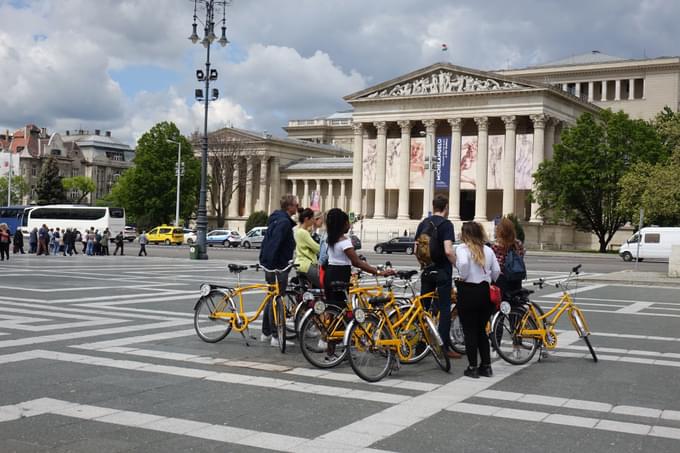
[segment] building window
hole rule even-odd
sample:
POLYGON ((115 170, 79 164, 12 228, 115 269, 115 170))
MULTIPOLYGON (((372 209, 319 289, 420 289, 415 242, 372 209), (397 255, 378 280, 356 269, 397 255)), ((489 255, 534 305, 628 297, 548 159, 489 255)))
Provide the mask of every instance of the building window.
POLYGON ((56 156, 61 156, 61 150, 59 149, 52 149, 51 151, 51 155, 56 156))
POLYGON ((115 151, 107 151, 106 154, 107 158, 114 161, 124 161, 124 154, 123 152, 115 151))
POLYGON ((642 99, 645 97, 644 88, 645 87, 643 78, 639 78, 634 80, 634 99, 642 99))
POLYGON ((38 173, 37 166, 32 166, 31 173, 31 174, 33 177, 37 176, 37 171, 38 173))
POLYGON ((79 168, 72 168, 71 171, 72 174, 70 175, 73 177, 79 176, 79 168))

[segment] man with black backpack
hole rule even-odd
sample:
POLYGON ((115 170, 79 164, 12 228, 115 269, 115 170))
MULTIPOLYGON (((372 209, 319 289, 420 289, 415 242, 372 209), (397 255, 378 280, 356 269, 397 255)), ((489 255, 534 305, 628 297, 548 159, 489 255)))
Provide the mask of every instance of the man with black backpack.
MULTIPOLYGON (((421 281, 421 295, 436 289, 438 296, 439 323, 438 327, 439 333, 444 343, 446 354, 451 358, 458 358, 462 356, 453 350, 450 340, 450 318, 452 282, 452 266, 456 260, 453 244, 455 240, 453 223, 447 219, 448 211, 448 198, 442 195, 437 195, 432 202, 433 208, 433 214, 421 222, 416 231, 416 247, 415 254, 422 268, 421 281)), ((425 300, 424 304, 428 310, 431 300, 425 300)))

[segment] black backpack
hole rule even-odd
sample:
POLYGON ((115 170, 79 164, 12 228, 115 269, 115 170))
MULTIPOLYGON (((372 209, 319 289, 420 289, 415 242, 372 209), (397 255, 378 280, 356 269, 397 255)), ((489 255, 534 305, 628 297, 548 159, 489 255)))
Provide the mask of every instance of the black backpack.
POLYGON ((431 216, 427 221, 428 223, 426 227, 416 240, 416 257, 423 268, 445 261, 445 255, 443 241, 438 238, 438 228, 444 222, 442 221, 435 223, 431 216))
POLYGON ((526 267, 522 256, 517 251, 510 247, 505 257, 503 274, 508 281, 521 281, 527 278, 526 267))

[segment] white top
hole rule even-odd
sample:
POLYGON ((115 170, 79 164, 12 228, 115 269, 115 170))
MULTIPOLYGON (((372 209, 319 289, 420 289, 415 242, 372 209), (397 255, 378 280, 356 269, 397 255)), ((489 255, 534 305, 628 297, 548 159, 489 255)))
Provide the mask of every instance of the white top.
POLYGON ((353 247, 351 240, 344 236, 340 240, 332 246, 328 246, 328 264, 330 265, 345 266, 343 265, 351 266, 351 262, 349 258, 345 253, 345 250, 353 247))
POLYGON ((485 265, 483 267, 475 262, 467 245, 462 244, 457 246, 455 250, 456 256, 456 267, 459 273, 460 278, 466 282, 473 283, 480 283, 484 281, 491 283, 497 279, 500 273, 500 267, 493 251, 489 246, 484 246, 485 265))

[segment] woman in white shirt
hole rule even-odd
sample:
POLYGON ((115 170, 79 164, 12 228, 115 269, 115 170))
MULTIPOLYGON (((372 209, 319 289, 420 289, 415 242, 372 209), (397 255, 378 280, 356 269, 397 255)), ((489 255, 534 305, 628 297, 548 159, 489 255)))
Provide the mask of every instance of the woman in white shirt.
POLYGON ((490 299, 489 284, 497 279, 500 273, 500 269, 493 250, 485 245, 486 235, 481 224, 474 222, 467 222, 462 225, 461 236, 462 245, 456 247, 456 267, 459 273, 459 278, 456 282, 457 292, 457 306, 464 333, 466 349, 469 365, 464 374, 469 377, 476 378, 480 376, 491 377, 492 373, 490 362, 490 350, 488 338, 486 332, 486 324, 493 311, 490 299), (481 364, 478 369, 477 354, 481 359, 481 364))
POLYGON ((328 255, 328 264, 324 277, 324 287, 327 303, 343 306, 346 299, 344 291, 332 291, 331 282, 344 282, 349 283, 351 275, 351 267, 353 266, 374 275, 393 275, 394 271, 390 269, 380 273, 376 268, 361 260, 356 253, 350 238, 346 235, 350 228, 349 217, 345 212, 337 208, 330 209, 326 216, 328 255))

